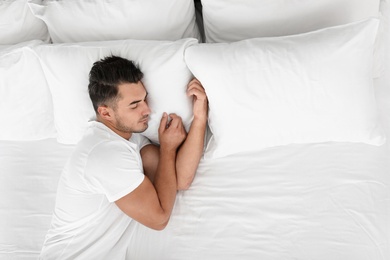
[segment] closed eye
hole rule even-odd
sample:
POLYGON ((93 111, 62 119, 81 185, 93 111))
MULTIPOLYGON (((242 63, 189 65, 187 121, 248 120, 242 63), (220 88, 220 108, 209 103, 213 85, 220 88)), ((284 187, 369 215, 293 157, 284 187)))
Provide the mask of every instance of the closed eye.
POLYGON ((139 103, 143 101, 146 102, 148 101, 146 101, 148 94, 147 92, 143 100, 137 100, 130 103, 129 105, 131 109, 135 109, 137 108, 139 103))

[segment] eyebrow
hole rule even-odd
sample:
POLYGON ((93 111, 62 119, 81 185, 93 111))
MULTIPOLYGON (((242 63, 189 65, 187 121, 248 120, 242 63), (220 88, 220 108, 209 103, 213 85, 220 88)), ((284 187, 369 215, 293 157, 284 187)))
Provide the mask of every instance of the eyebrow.
POLYGON ((146 92, 146 94, 144 98, 145 99, 139 100, 137 100, 130 103, 129 106, 136 104, 144 100, 146 100, 147 96, 148 96, 148 92, 146 92))

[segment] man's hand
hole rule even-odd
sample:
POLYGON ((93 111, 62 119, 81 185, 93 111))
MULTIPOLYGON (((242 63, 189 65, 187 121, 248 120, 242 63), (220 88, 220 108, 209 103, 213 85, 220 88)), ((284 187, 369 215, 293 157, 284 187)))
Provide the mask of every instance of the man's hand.
POLYGON ((164 113, 160 122, 159 131, 159 137, 160 145, 161 149, 164 149, 170 151, 176 151, 177 149, 182 143, 185 139, 187 134, 183 125, 181 117, 180 117, 175 114, 169 114, 170 120, 169 122, 168 115, 164 113))
POLYGON ((187 90, 187 95, 189 96, 193 96, 193 111, 194 119, 198 119, 206 121, 207 120, 208 104, 207 96, 204 89, 201 84, 197 79, 194 79, 189 82, 187 90))

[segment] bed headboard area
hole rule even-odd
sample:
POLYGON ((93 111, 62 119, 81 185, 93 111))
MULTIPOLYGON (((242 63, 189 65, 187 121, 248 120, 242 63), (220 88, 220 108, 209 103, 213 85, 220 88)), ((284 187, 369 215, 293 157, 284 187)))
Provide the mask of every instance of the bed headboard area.
POLYGON ((141 134, 158 145, 158 130, 162 114, 166 112, 179 114, 188 132, 193 121, 192 99, 186 95, 187 83, 195 77, 202 83, 208 98, 208 129, 203 155, 193 182, 188 190, 178 191, 170 222, 163 231, 154 231, 136 222, 132 223, 132 236, 125 259, 148 260, 242 259, 247 260, 390 260, 390 0, 75 0, 0 0, 0 205, 0 260, 16 259, 20 260, 37 259, 51 222, 56 196, 57 184, 66 161, 85 132, 88 122, 96 117, 88 92, 88 76, 94 62, 110 55, 120 56, 135 62, 144 74, 142 81, 148 93, 148 104, 151 110, 148 129, 141 134))

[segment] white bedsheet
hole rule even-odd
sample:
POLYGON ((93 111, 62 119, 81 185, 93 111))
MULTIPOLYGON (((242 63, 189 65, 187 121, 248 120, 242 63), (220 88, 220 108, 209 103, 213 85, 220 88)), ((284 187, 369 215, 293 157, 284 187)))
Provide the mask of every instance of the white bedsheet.
POLYGON ((14 259, 18 260, 27 259, 37 259, 41 247, 43 243, 44 237, 50 225, 51 216, 55 201, 55 196, 58 180, 63 166, 73 147, 59 144, 53 139, 27 142, 5 141, 0 141, 0 255, 0 259, 14 259))
POLYGON ((130 259, 308 259, 355 259, 390 259, 390 174, 389 154, 385 146, 381 148, 363 145, 333 144, 318 144, 311 145, 282 147, 260 152, 242 154, 217 160, 202 161, 194 182, 189 191, 179 193, 172 218, 166 230, 157 232, 136 224, 134 238, 129 250, 130 259))
MULTIPOLYGON (((333 143, 282 146, 252 153, 244 153, 213 160, 202 160, 191 188, 187 191, 179 192, 170 223, 164 231, 153 231, 134 222, 134 236, 128 251, 129 259, 187 260, 194 259, 256 259, 269 260, 273 259, 326 260, 390 260, 390 140, 385 145, 380 147, 361 144, 333 143)), ((32 142, 0 142, 0 259, 36 259, 50 224, 51 213, 54 206, 56 185, 62 168, 74 146, 61 145, 52 139, 32 142)), ((390 139, 390 75, 385 75, 376 81, 377 98, 383 124, 390 139)))

